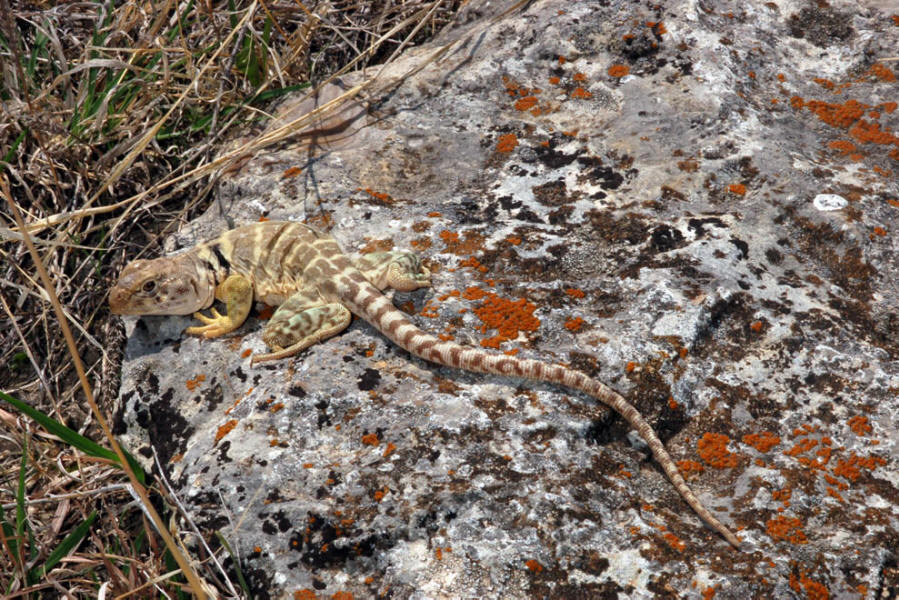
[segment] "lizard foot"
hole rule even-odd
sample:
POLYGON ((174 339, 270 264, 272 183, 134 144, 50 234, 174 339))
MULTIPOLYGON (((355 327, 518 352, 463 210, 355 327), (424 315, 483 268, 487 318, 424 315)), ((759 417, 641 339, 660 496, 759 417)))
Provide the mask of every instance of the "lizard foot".
POLYGON ((190 327, 185 330, 186 333, 192 335, 200 335, 206 339, 217 337, 233 331, 239 327, 240 323, 236 323, 233 319, 226 315, 222 315, 213 307, 210 311, 213 316, 208 317, 199 312, 194 313, 193 317, 205 323, 206 325, 190 327))

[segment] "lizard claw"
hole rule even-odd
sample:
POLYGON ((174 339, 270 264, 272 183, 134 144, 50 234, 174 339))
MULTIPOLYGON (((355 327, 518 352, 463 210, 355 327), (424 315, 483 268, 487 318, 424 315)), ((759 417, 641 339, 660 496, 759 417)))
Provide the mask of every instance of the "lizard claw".
POLYGON ((226 315, 224 316, 220 314, 214 308, 210 311, 214 317, 208 317, 199 312, 194 313, 193 317, 206 324, 202 326, 189 327, 184 331, 191 335, 200 335, 207 339, 221 336, 236 329, 239 324, 235 324, 233 320, 226 315))

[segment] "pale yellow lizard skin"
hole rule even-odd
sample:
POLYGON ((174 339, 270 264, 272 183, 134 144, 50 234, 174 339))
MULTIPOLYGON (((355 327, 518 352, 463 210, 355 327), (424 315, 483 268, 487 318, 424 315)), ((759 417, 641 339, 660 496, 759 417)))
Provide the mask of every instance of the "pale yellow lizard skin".
POLYGON ((185 315, 193 313, 205 325, 187 328, 187 333, 213 338, 235 330, 245 321, 255 299, 279 307, 265 328, 263 338, 272 352, 254 357, 253 363, 287 357, 342 331, 351 322, 351 312, 369 322, 393 342, 417 356, 438 364, 472 371, 527 378, 557 384, 586 393, 617 411, 639 433, 680 495, 704 521, 737 548, 741 541, 704 506, 685 483, 675 464, 648 422, 619 393, 582 373, 565 367, 461 346, 451 341, 444 341, 419 329, 380 291, 389 288, 407 292, 430 284, 430 274, 415 254, 391 252, 366 255, 352 262, 331 236, 298 223, 270 221, 237 228, 181 254, 150 260, 138 260, 127 265, 109 295, 111 312, 124 315, 185 315), (196 311, 209 308, 217 298, 227 306, 224 316, 212 308, 210 318, 196 311))

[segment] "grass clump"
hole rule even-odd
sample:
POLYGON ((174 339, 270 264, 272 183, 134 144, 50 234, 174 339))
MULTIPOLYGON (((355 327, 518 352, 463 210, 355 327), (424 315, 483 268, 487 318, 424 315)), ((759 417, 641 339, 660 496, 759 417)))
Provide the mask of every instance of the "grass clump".
MULTIPOLYGON (((273 102, 286 94, 312 88, 340 71, 384 63, 405 45, 423 42, 452 20, 462 1, 381 1, 279 2, 264 0, 55 3, 17 0, 0 3, 0 342, 0 576, 0 597, 186 597, 214 591, 223 597, 248 597, 238 568, 220 569, 229 547, 213 537, 195 545, 197 555, 190 557, 194 589, 142 496, 132 491, 146 483, 149 496, 167 519, 178 511, 163 485, 111 450, 102 432, 118 389, 124 334, 119 320, 107 314, 106 291, 123 263, 140 249, 153 251, 162 235, 204 210, 221 147, 265 121, 273 102), (72 331, 70 347, 62 334, 52 306, 57 306, 72 331), (49 273, 46 284, 36 274, 35 254, 49 273), (16 224, 15 211, 20 212, 27 231, 16 224), (25 236, 37 246, 34 254, 26 248, 25 236)), ((172 531, 178 541, 194 534, 172 531)))

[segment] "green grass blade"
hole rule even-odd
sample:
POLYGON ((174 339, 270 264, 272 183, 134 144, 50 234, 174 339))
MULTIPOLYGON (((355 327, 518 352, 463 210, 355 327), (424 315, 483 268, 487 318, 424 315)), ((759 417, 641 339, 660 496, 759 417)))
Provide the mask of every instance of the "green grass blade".
MULTIPOLYGON (((106 459, 118 464, 119 462, 117 455, 111 450, 105 448, 21 401, 0 391, 0 398, 12 404, 16 409, 30 417, 52 434, 57 436, 66 443, 88 455, 106 459)), ((144 483, 145 475, 142 469, 133 457, 125 451, 126 457, 140 482, 144 483)))
POLYGON ((79 545, 89 532, 90 528, 97 517, 97 512, 93 511, 86 520, 78 525, 48 556, 44 564, 35 567, 29 571, 29 579, 37 581, 49 572, 66 556, 79 545))
POLYGON ((18 557, 23 565, 25 554, 24 550, 25 538, 26 512, 25 509, 25 495, 27 464, 28 450, 28 433, 24 437, 21 463, 16 494, 16 537, 19 542, 19 552, 18 557))
POLYGON ((214 533, 219 541, 228 553, 232 560, 238 579, 240 585, 247 597, 252 596, 241 569, 238 558, 234 553, 232 549, 224 537, 218 530, 214 533))

